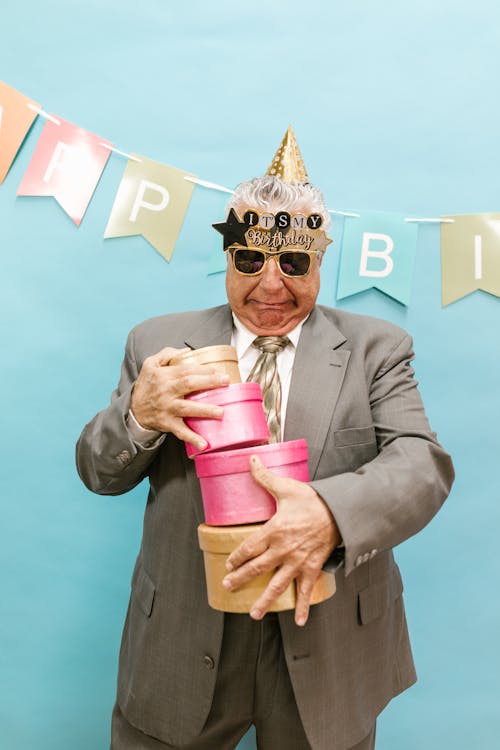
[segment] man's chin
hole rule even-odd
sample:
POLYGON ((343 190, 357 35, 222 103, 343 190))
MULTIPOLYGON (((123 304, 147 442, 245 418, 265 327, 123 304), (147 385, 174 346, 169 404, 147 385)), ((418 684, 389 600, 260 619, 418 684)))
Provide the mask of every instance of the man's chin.
POLYGON ((283 335, 293 329, 298 323, 290 311, 285 311, 284 309, 275 307, 266 307, 253 314, 247 318, 247 327, 254 331, 260 335, 283 335))

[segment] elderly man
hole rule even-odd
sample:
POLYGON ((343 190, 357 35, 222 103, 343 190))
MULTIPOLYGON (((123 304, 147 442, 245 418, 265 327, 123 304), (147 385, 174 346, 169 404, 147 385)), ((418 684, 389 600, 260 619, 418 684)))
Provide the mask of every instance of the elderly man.
POLYGON ((391 549, 421 529, 439 509, 453 481, 452 463, 429 428, 411 368, 412 346, 409 335, 389 323, 316 305, 329 216, 320 192, 309 183, 293 134, 289 129, 266 176, 240 185, 231 200, 227 220, 215 227, 223 234, 227 260, 226 290, 229 304, 209 310, 163 316, 138 325, 129 336, 120 382, 110 404, 85 427, 77 447, 78 471, 89 489, 102 494, 123 494, 148 476, 150 489, 145 513, 143 538, 132 580, 132 592, 121 645, 117 701, 113 715, 112 746, 115 750, 232 750, 252 723, 260 750, 368 750, 375 745, 375 719, 389 700, 416 681, 402 599, 402 581, 391 549), (244 380, 258 360, 261 337, 275 337, 281 397, 276 409, 274 429, 286 440, 307 438, 311 483, 277 477, 254 457, 250 466, 254 479, 276 497, 277 513, 230 555, 224 586, 231 591, 265 571, 276 570, 268 587, 252 606, 250 616, 213 611, 207 603, 202 556, 197 544, 197 527, 203 520, 199 483, 182 441, 204 448, 205 442, 184 423, 185 416, 221 417, 221 408, 183 399, 189 393, 223 386, 228 380, 207 366, 168 365, 180 349, 232 343, 236 349, 244 380), (311 590, 322 568, 336 570, 337 591, 331 599, 310 607, 311 590), (295 579, 297 592, 296 612, 269 613, 273 601, 295 579))

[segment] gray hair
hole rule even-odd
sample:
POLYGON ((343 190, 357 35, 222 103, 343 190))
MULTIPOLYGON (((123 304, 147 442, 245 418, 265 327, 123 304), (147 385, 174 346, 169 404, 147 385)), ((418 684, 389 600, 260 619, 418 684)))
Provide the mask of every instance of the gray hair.
POLYGON ((236 188, 226 207, 227 213, 233 208, 239 215, 242 209, 248 209, 268 211, 272 213, 285 210, 291 213, 301 213, 305 214, 318 213, 323 217, 322 229, 327 232, 331 225, 331 218, 329 214, 321 191, 310 183, 287 183, 276 177, 267 175, 240 183, 236 188))

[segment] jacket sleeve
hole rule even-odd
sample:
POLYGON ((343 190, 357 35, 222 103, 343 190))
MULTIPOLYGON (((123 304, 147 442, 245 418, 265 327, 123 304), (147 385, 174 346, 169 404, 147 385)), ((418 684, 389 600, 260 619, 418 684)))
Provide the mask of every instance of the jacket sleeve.
POLYGON ((377 371, 370 385, 370 404, 379 453, 374 459, 355 470, 311 482, 313 487, 328 505, 340 530, 345 547, 345 571, 348 575, 354 568, 372 558, 380 551, 394 547, 424 527, 439 509, 449 493, 454 477, 451 459, 438 442, 428 423, 410 362, 414 356, 411 337, 405 334, 377 371))
POLYGON ((128 337, 118 388, 112 393, 110 406, 98 413, 90 423, 85 426, 76 446, 76 462, 79 475, 88 489, 99 494, 112 495, 120 494, 128 491, 138 484, 147 474, 149 466, 157 454, 160 446, 157 442, 152 448, 144 447, 133 441, 127 427, 126 420, 129 410, 132 390, 140 368, 137 363, 134 350, 134 330, 128 337))

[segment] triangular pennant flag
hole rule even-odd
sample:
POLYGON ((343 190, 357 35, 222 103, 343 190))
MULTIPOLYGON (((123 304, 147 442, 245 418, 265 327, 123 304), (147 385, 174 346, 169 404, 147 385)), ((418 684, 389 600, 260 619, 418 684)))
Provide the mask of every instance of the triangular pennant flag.
POLYGON ((413 269, 417 238, 417 224, 405 222, 403 215, 384 212, 363 212, 358 218, 346 218, 342 244, 342 249, 339 272, 337 298, 340 299, 374 287, 405 305, 409 304, 411 292, 413 269))
POLYGON ((52 196, 78 226, 81 222, 110 154, 110 143, 95 135, 77 126, 52 115, 46 123, 26 172, 16 194, 23 196, 52 196))
POLYGON ((193 175, 170 166, 146 158, 142 156, 132 155, 128 162, 113 205, 104 236, 106 238, 142 235, 168 262, 171 258, 195 185, 183 177, 193 175))
POLYGON ((441 228, 442 297, 442 305, 445 306, 477 290, 483 290, 500 297, 500 213, 487 213, 484 214, 458 215, 443 217, 452 220, 451 223, 442 223, 441 228))
POLYGON ((0 184, 3 182, 18 151, 23 142, 41 107, 23 94, 0 81, 0 184))

